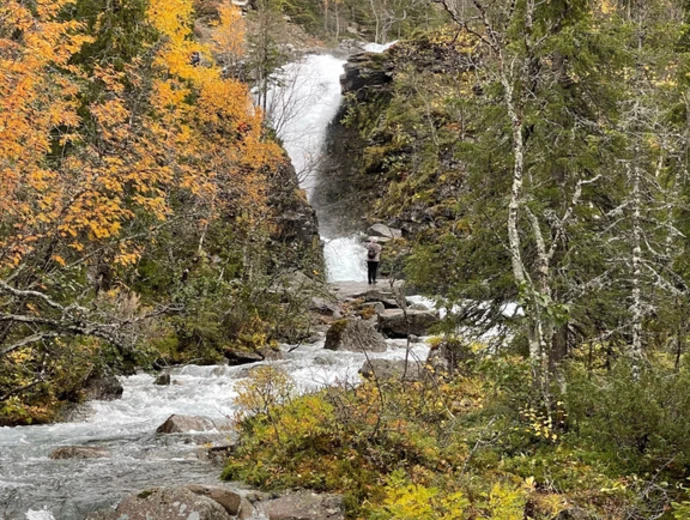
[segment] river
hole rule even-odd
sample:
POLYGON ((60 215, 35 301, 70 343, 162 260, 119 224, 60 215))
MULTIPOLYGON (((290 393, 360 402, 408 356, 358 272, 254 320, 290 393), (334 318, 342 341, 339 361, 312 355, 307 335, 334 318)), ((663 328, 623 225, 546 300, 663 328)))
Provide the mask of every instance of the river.
MULTIPOLYGON (((94 401, 87 404, 88 418, 80 422, 9 428, 0 428, 0 520, 81 520, 89 511, 114 504, 127 494, 152 486, 216 482, 221 470, 199 455, 205 451, 187 435, 156 436, 155 430, 170 414, 203 415, 213 418, 233 417, 236 384, 246 373, 243 367, 189 365, 175 369, 172 374, 173 384, 169 386, 153 385, 153 375, 143 374, 120 378, 125 390, 122 399, 108 402, 94 401), (106 447, 111 453, 109 458, 86 460, 51 460, 48 455, 58 446, 79 445, 106 447)), ((328 54, 314 54, 286 67, 283 88, 292 88, 293 105, 286 104, 277 127, 297 171, 301 173, 301 184, 309 196, 317 180, 318 164, 328 125, 335 115, 341 102, 339 79, 344 61, 328 54)), ((312 345, 284 346, 286 360, 272 362, 288 372, 304 392, 339 381, 357 382, 358 370, 365 361, 364 354, 325 351, 322 341, 312 345)), ((330 281, 365 280, 363 249, 357 237, 323 236, 330 281)), ((406 353, 403 343, 390 341, 388 352, 369 355, 373 358, 403 359, 406 353)), ((424 345, 416 345, 413 354, 422 360, 428 351, 424 345)), ((371 46, 368 50, 381 52, 386 46, 371 46)), ((277 88, 273 100, 278 102, 282 94, 277 88)))

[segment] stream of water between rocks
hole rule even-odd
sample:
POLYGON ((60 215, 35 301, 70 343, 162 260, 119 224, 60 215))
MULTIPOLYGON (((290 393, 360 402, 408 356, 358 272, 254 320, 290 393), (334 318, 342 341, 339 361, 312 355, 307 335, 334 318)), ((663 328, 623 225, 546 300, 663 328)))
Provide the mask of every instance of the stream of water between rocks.
MULTIPOLYGON (((152 375, 144 374, 120 378, 125 391, 121 399, 113 401, 93 401, 85 405, 87 416, 83 421, 50 425, 0 428, 0 520, 80 520, 90 511, 116 503, 125 495, 152 486, 217 482, 221 469, 203 456, 207 452, 193 435, 156 435, 155 429, 172 414, 201 415, 213 418, 233 418, 236 383, 247 374, 246 367, 188 365, 173 370, 171 386, 154 386, 152 375), (82 460, 52 460, 49 456, 54 449, 66 445, 98 446, 110 450, 109 458, 82 460)), ((301 179, 301 184, 309 196, 315 183, 314 169, 324 145, 328 125, 336 114, 341 101, 339 78, 345 61, 328 54, 313 54, 285 67, 284 87, 293 89, 290 93, 275 91, 274 96, 289 95, 296 101, 291 115, 283 114, 279 133, 301 179)), ((358 372, 365 360, 364 354, 325 351, 322 342, 296 347, 284 346, 285 360, 272 362, 291 374, 301 390, 308 391, 338 382, 358 382, 358 372)), ((326 262, 330 281, 364 280, 366 276, 363 249, 357 237, 324 237, 326 262)), ((371 358, 405 359, 405 342, 389 340, 389 350, 383 353, 370 354, 371 358)), ((428 349, 424 344, 415 345, 412 355, 424 360, 428 349)), ((386 46, 370 46, 367 50, 382 51, 386 46)))

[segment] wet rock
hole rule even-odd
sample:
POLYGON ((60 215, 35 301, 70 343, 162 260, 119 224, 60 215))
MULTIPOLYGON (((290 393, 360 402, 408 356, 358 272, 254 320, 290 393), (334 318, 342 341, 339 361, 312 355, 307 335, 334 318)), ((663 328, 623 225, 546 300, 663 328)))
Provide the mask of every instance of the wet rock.
POLYGON ((338 305, 337 301, 335 301, 320 297, 313 297, 311 300, 310 309, 319 313, 323 315, 333 317, 339 319, 341 312, 340 306, 338 305))
POLYGON ((233 366, 245 364, 258 362, 264 359, 262 355, 258 352, 254 352, 231 349, 226 349, 224 352, 224 356, 228 361, 229 365, 233 365, 233 366))
POLYGON ((276 361, 284 359, 284 355, 282 351, 268 347, 264 347, 260 349, 259 348, 258 353, 263 356, 263 360, 270 361, 276 361))
POLYGON ((423 336, 427 334, 430 327, 438 323, 439 319, 436 314, 430 311, 410 310, 405 311, 398 309, 388 309, 379 315, 379 329, 390 338, 403 338, 410 334, 417 336, 423 336))
POLYGON ((255 512, 256 510, 253 504, 245 499, 241 499, 240 509, 237 518, 240 520, 251 520, 256 518, 255 512))
POLYGON ((404 379, 406 381, 418 381, 422 379, 423 369, 415 360, 408 360, 407 367, 405 360, 372 359, 365 362, 359 372, 364 377, 368 379, 378 379, 379 381, 404 379))
POLYGON ((170 487, 154 488, 131 495, 122 500, 115 510, 103 511, 88 516, 86 520, 170 520, 174 519, 195 520, 229 520, 233 518, 220 503, 207 496, 199 495, 184 487, 175 488, 170 487))
POLYGON ((84 459, 107 458, 111 456, 110 451, 104 448, 97 447, 75 446, 64 446, 55 449, 50 455, 50 458, 54 460, 73 459, 84 459))
POLYGON ((335 495, 320 495, 306 490, 285 495, 276 499, 260 502, 260 508, 270 520, 344 520, 344 510, 342 497, 335 495))
POLYGON ((225 365, 218 365, 211 370, 211 375, 215 377, 223 377, 227 375, 228 373, 228 367, 225 365))
POLYGON ((375 237, 382 237, 388 239, 394 239, 402 237, 402 231, 399 229, 393 228, 385 224, 379 223, 372 225, 369 229, 369 234, 375 237))
POLYGON ((391 284, 389 280, 382 279, 374 286, 369 285, 365 282, 339 282, 331 284, 330 287, 335 294, 339 301, 343 301, 362 300, 366 302, 382 302, 386 306, 390 308, 395 308, 399 307, 399 300, 403 305, 407 303, 403 296, 404 286, 404 282, 400 280, 396 281, 391 284))
POLYGON ((392 81, 393 66, 380 54, 364 53, 350 57, 344 68, 344 72, 340 78, 341 88, 344 93, 355 92, 359 101, 368 99, 370 91, 375 91, 386 85, 392 81))
POLYGON ((161 434, 200 432, 214 430, 216 429, 216 425, 213 420, 205 417, 197 416, 188 416, 173 414, 161 425, 157 428, 156 433, 161 434))
POLYGON ((429 307, 428 307, 422 303, 414 303, 408 306, 409 310, 426 311, 430 311, 429 307))
POLYGON ((113 375, 107 375, 103 376, 91 376, 84 387, 84 395, 87 400, 113 400, 121 398, 123 393, 123 388, 118 379, 113 375))
POLYGON ((367 351, 374 352, 383 352, 387 350, 387 345, 384 339, 381 335, 370 322, 359 319, 344 319, 333 322, 326 335, 325 348, 331 350, 343 350, 357 352, 367 351))
POLYGON ((225 350, 224 354, 230 366, 235 366, 263 361, 275 361, 284 359, 284 355, 282 351, 268 347, 263 347, 255 351, 248 351, 229 349, 225 350))
POLYGON ((240 512, 241 496, 233 490, 225 487, 204 485, 190 484, 185 487, 196 494, 210 498, 218 503, 231 515, 235 516, 240 512))
POLYGON ((386 308, 382 302, 376 301, 370 302, 365 302, 359 305, 359 310, 365 310, 372 309, 375 314, 380 314, 384 312, 386 308))
POLYGON ((211 462, 220 464, 224 464, 230 455, 236 444, 224 444, 226 445, 213 446, 209 448, 206 448, 204 454, 198 458, 211 461, 211 462))
POLYGON ((329 366, 334 364, 333 360, 319 356, 318 356, 314 358, 314 364, 322 366, 329 366))
POLYGON ((170 374, 166 373, 164 374, 160 374, 154 381, 154 385, 166 386, 171 384, 171 378, 170 374))

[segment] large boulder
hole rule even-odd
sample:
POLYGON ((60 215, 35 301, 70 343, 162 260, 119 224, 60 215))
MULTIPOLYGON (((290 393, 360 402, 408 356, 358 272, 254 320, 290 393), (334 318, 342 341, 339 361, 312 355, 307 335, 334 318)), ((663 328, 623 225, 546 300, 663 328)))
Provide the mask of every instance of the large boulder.
POLYGON ((240 510, 242 498, 236 491, 225 487, 193 484, 185 486, 195 494, 208 497, 220 504, 230 515, 237 516, 240 510))
POLYGON ((371 359, 365 362, 359 372, 362 376, 368 379, 376 379, 380 381, 404 379, 406 381, 418 381, 422 379, 423 369, 417 361, 411 359, 406 362, 405 360, 371 359))
POLYGON ((269 520, 344 520, 344 510, 342 497, 336 495, 318 494, 307 491, 290 493, 276 499, 260 502, 259 509, 263 511, 269 520))
POLYGON ((406 300, 403 295, 404 287, 404 281, 400 280, 396 281, 391 284, 388 280, 379 280, 376 286, 369 285, 365 282, 338 282, 331 284, 331 288, 338 300, 344 302, 356 300, 360 300, 366 302, 380 302, 389 308, 396 308, 406 304, 406 300))
POLYGON ((381 334, 377 332, 373 324, 365 320, 357 319, 344 319, 333 322, 326 335, 325 348, 331 350, 342 350, 358 352, 366 351, 373 352, 382 352, 386 351, 387 347, 385 340, 381 334))
POLYGON ((50 458, 54 460, 73 459, 84 459, 107 458, 111 456, 110 451, 104 448, 98 447, 74 446, 63 446, 58 448, 57 448, 50 454, 50 458))
POLYGON ((173 414, 162 424, 157 428, 156 433, 161 434, 200 432, 209 431, 218 429, 216 423, 210 418, 198 416, 188 416, 173 414))
POLYGON ((336 300, 332 298, 324 298, 319 296, 315 296, 311 298, 310 309, 320 314, 338 319, 339 319, 342 313, 340 306, 336 300))
POLYGON ((233 516, 219 503, 208 496, 197 494, 185 487, 166 487, 162 488, 155 488, 125 497, 115 510, 103 511, 88 516, 86 520, 211 520, 232 520, 233 516))
POLYGON ((438 323, 439 319, 435 313, 430 311, 414 310, 388 309, 379 315, 379 329, 390 338, 403 338, 410 334, 417 336, 423 336, 427 334, 430 327, 438 323))
POLYGON ((91 376, 87 381, 83 389, 84 395, 87 400, 113 400, 121 398, 123 393, 123 387, 115 375, 100 375, 98 376, 91 376))
POLYGON ((402 237, 402 231, 399 229, 393 228, 385 224, 379 223, 372 225, 369 229, 369 234, 374 237, 381 237, 385 239, 394 239, 402 237))

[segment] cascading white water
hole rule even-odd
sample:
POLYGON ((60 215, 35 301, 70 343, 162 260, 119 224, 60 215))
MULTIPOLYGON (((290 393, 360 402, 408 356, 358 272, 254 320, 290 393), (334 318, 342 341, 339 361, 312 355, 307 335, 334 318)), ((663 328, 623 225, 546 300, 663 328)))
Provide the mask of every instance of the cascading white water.
POLYGON ((367 277, 367 271, 365 261, 366 250, 359 236, 353 236, 330 239, 324 237, 324 256, 328 271, 328 278, 329 282, 364 281, 367 277))
MULTIPOLYGON (((189 365, 172 372, 173 385, 155 386, 151 375, 143 374, 122 378, 124 393, 122 399, 108 402, 95 401, 88 404, 93 414, 87 421, 40 426, 0 428, 0 519, 7 520, 81 520, 87 511, 110 505, 126 494, 153 486, 216 482, 221 470, 198 457, 205 450, 197 443, 188 441, 196 435, 155 436, 155 430, 170 414, 201 415, 217 419, 232 417, 237 409, 234 403, 237 382, 247 375, 247 367, 189 365), (50 460, 49 455, 54 448, 66 445, 104 446, 112 453, 109 458, 90 460, 50 460)), ((339 382, 355 383, 359 380, 358 371, 366 359, 363 353, 325 351, 321 342, 313 345, 304 345, 288 353, 291 347, 283 346, 287 359, 271 363, 290 374, 300 391, 309 391, 339 382)), ((404 342, 389 341, 390 348, 384 353, 369 353, 370 358, 405 359, 404 342)), ((429 349, 420 343, 411 351, 412 359, 424 359, 429 349)), ((209 432, 198 433, 201 442, 209 432)))
POLYGON ((329 123, 334 119, 341 102, 341 89, 339 80, 345 61, 328 54, 310 54, 300 61, 289 64, 283 68, 277 83, 269 92, 267 98, 267 116, 289 155, 298 176, 301 186, 311 198, 329 123))
MULTIPOLYGON (((290 64, 283 68, 279 83, 268 93, 267 114, 290 157, 298 176, 300 185, 306 192, 310 200, 315 186, 325 144, 327 127, 336 115, 342 99, 339 79, 343 71, 344 61, 327 54, 307 55, 302 61, 290 64)), ((322 236, 325 244, 324 255, 329 281, 365 280, 366 276, 364 261, 364 249, 356 237, 336 237, 322 236)))
MULTIPOLYGON (((97 401, 87 404, 92 413, 86 421, 40 426, 0 428, 0 520, 81 520, 87 511, 110 505, 129 493, 152 486, 216 482, 220 470, 198 456, 202 450, 197 443, 188 443, 190 436, 155 436, 155 430, 170 414, 203 415, 213 418, 231 417, 235 411, 236 384, 246 373, 246 367, 212 367, 186 366, 173 372, 174 385, 162 387, 154 385, 152 376, 144 374, 121 378, 124 389, 123 399, 109 402, 97 401), (49 455, 57 447, 66 445, 100 446, 110 450, 110 458, 91 460, 50 460, 49 455)), ((323 149, 327 128, 337 111, 341 100, 339 79, 344 61, 326 54, 309 56, 284 68, 283 84, 270 95, 271 116, 308 194, 312 192, 315 172, 323 149)), ((286 370, 303 392, 341 381, 357 382, 359 369, 365 361, 364 354, 323 350, 323 343, 285 348, 286 359, 274 363, 286 370)), ((365 280, 364 250, 358 237, 324 237, 326 259, 331 281, 365 280)), ((386 353, 369 353, 370 358, 405 359, 404 343, 388 341, 390 347, 386 353)), ((425 359, 429 348, 419 343, 410 353, 413 359, 425 359)), ((371 51, 386 50, 379 45, 371 51)))
MULTIPOLYGON (((278 135, 282 140, 299 177, 301 187, 305 189, 310 200, 316 183, 325 143, 328 126, 336 115, 342 100, 340 79, 345 61, 326 54, 307 55, 301 62, 290 64, 284 67, 279 83, 269 92, 267 106, 267 113, 278 135)), ((359 236, 331 236, 323 234, 324 254, 329 282, 365 281, 367 277, 365 251, 359 236)), ((376 53, 383 52, 396 42, 385 44, 366 44, 363 50, 376 53)))

